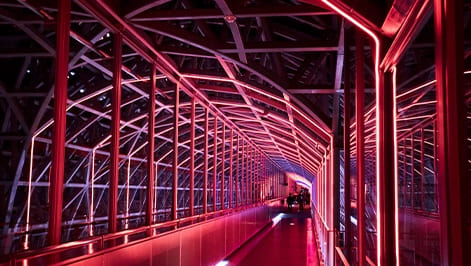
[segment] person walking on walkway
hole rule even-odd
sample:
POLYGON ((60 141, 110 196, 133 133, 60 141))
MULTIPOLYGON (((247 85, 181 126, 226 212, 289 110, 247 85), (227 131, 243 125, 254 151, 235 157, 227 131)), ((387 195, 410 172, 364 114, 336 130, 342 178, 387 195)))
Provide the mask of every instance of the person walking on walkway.
POLYGON ((291 210, 293 206, 294 202, 294 198, 295 199, 293 195, 290 192, 289 195, 287 198, 288 209, 291 210))
POLYGON ((299 204, 299 209, 301 212, 304 208, 305 201, 303 193, 302 192, 298 194, 298 196, 297 200, 299 204))

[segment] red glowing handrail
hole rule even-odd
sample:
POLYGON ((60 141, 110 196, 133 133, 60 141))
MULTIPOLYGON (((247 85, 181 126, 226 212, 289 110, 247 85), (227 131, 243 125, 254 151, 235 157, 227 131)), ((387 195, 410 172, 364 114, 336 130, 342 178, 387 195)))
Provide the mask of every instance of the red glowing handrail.
MULTIPOLYGON (((380 46, 380 41, 377 35, 371 30, 370 30, 368 25, 365 25, 360 21, 351 16, 340 7, 335 4, 329 0, 322 0, 322 2, 326 4, 336 12, 359 28, 373 39, 375 46, 374 66, 375 76, 376 102, 376 106, 380 100, 378 91, 380 88, 380 72, 379 68, 380 46)), ((379 180, 380 172, 378 160, 380 158, 379 149, 377 149, 376 154, 377 161, 376 170, 376 191, 378 191, 376 198, 377 205, 376 207, 377 211, 376 224, 378 232, 382 232, 381 231, 381 213, 379 208, 380 196, 380 184, 379 180)), ((381 260, 381 244, 380 233, 377 233, 377 257, 379 263, 381 260)), ((376 130, 378 130, 380 125, 379 123, 379 119, 376 119, 376 130)), ((376 108, 376 117, 379 118, 380 117, 379 108, 376 108)), ((380 145, 379 139, 380 138, 376 137, 376 146, 379 147, 380 145)), ((396 253, 397 261, 397 265, 399 262, 398 253, 396 253)), ((397 215, 397 205, 396 207, 396 217, 397 215)), ((396 239, 396 243, 399 241, 396 239)))
MULTIPOLYGON (((126 230, 99 236, 92 237, 88 239, 69 242, 51 246, 48 246, 40 249, 23 251, 10 256, 11 265, 15 265, 15 261, 33 259, 42 257, 62 252, 66 250, 70 250, 95 244, 99 244, 99 251, 112 247, 105 247, 104 243, 121 237, 127 237, 138 234, 148 232, 153 232, 153 230, 167 228, 172 226, 176 227, 172 230, 164 233, 172 232, 181 228, 188 226, 190 222, 195 223, 193 222, 203 223, 211 221, 218 218, 221 218, 226 215, 238 212, 251 208, 258 207, 264 205, 271 206, 269 205, 280 200, 280 198, 275 199, 268 200, 263 203, 258 203, 242 206, 236 208, 220 210, 214 212, 187 217, 155 224, 148 226, 144 226, 133 229, 126 230)), ((161 236, 163 234, 155 234, 149 238, 161 236)), ((143 239, 138 239, 135 241, 142 240, 143 239)))

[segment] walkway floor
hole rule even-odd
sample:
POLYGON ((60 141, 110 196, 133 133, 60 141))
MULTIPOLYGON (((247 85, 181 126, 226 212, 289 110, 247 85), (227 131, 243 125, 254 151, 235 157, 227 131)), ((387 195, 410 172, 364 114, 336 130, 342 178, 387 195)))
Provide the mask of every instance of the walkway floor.
POLYGON ((268 265, 272 266, 277 265, 282 265, 286 266, 291 265, 319 265, 317 254, 317 248, 309 211, 298 212, 296 209, 289 212, 285 212, 280 222, 271 228, 266 229, 257 236, 229 258, 229 265, 268 265))

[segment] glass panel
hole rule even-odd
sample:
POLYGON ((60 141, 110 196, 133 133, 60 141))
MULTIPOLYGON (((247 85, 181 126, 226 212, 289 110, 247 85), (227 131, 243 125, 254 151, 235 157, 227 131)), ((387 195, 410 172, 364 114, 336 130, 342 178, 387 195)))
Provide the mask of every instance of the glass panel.
POLYGON ((435 169, 435 157, 434 159, 435 150, 434 127, 432 123, 431 123, 424 128, 423 160, 424 168, 424 185, 423 183, 424 191, 424 210, 430 212, 437 212, 437 195, 436 191, 437 189, 435 169))
POLYGON ((436 117, 435 112, 435 85, 429 81, 434 80, 435 72, 434 66, 430 67, 434 59, 434 46, 417 48, 413 45, 420 43, 433 43, 433 20, 430 19, 405 53, 397 67, 396 80, 397 87, 396 96, 397 115, 398 167, 399 235, 400 265, 440 265, 440 223, 437 211, 437 199, 436 164, 435 153, 436 147, 434 125, 436 117))

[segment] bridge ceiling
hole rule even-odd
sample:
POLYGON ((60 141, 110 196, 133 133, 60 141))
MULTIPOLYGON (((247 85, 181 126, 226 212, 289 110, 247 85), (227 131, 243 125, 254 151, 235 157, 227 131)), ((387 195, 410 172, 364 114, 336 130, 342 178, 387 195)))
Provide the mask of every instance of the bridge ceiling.
MULTIPOLYGON (((157 102, 156 114, 159 130, 164 130, 168 136, 162 135, 163 149, 170 136, 174 88, 179 84, 188 95, 196 95, 203 106, 210 106, 234 129, 249 140, 286 171, 315 175, 330 140, 332 117, 337 116, 341 101, 333 108, 335 91, 340 89, 343 61, 343 34, 340 19, 324 7, 289 1, 142 1, 99 1, 80 0, 74 1, 71 17, 71 50, 69 68, 68 144, 82 147, 84 152, 99 146, 105 150, 110 132, 111 92, 113 56, 113 35, 120 30, 125 43, 123 50, 123 97, 122 120, 123 151, 133 148, 145 139, 148 84, 152 60, 158 61, 157 102), (136 143, 130 139, 141 134, 136 143)), ((37 138, 47 143, 51 136, 52 96, 54 57, 56 2, 38 1, 7 1, 0 4, 0 26, 2 33, 0 45, 2 92, 5 100, 17 104, 18 131, 23 138, 42 130, 37 138)), ((182 100, 188 104, 191 97, 182 100)))

